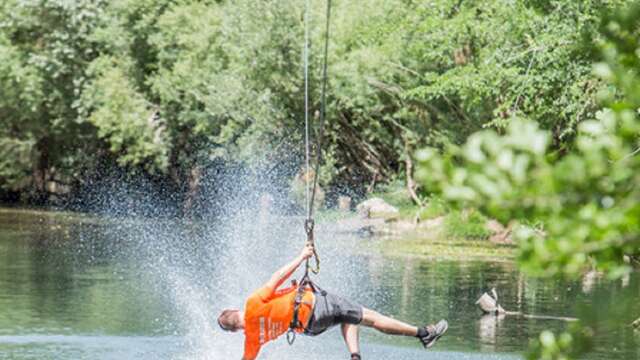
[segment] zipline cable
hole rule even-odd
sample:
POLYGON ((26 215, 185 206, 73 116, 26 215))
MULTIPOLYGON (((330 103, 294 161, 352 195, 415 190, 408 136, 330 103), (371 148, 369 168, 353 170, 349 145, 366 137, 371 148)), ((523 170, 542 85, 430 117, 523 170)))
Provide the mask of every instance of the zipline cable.
POLYGON ((322 87, 321 94, 320 112, 319 127, 317 137, 316 160, 313 184, 312 189, 307 218, 309 219, 313 219, 313 214, 314 210, 313 203, 315 199, 315 191, 317 187, 319 173, 319 169, 322 158, 322 149, 324 137, 324 125, 326 114, 326 96, 328 76, 327 74, 328 70, 328 53, 330 30, 331 0, 327 0, 326 17, 325 38, 323 62, 322 87))
POLYGON ((307 245, 311 245, 314 247, 313 254, 315 261, 315 268, 310 267, 310 259, 306 259, 305 272, 298 285, 294 302, 294 313, 286 335, 287 341, 291 346, 294 342, 296 337, 296 330, 302 325, 299 320, 299 311, 305 291, 308 287, 315 293, 319 292, 326 296, 326 292, 313 283, 308 272, 310 271, 318 275, 320 268, 320 261, 317 253, 315 249, 314 236, 314 204, 318 180, 319 168, 322 157, 322 148, 324 132, 324 125, 326 110, 327 67, 331 6, 331 0, 327 0, 325 37, 322 88, 320 110, 319 128, 317 134, 315 161, 316 161, 313 181, 313 185, 310 192, 309 185, 310 159, 309 120, 308 115, 309 111, 308 94, 308 64, 309 0, 305 0, 305 14, 304 18, 305 24, 304 64, 305 110, 305 152, 306 174, 305 178, 306 186, 307 216, 304 223, 305 231, 307 235, 307 245))
POLYGON ((308 72, 309 30, 309 0, 305 0, 304 27, 305 34, 304 39, 303 59, 304 65, 304 109, 305 132, 305 162, 306 166, 305 183, 305 189, 306 213, 309 214, 310 185, 308 180, 310 165, 310 144, 309 113, 308 72))
MULTIPOLYGON (((322 82, 321 95, 319 124, 317 134, 315 161, 315 167, 310 197, 307 201, 307 216, 304 225, 307 236, 307 244, 314 246, 314 253, 315 267, 311 267, 309 259, 306 262, 306 274, 310 269, 314 274, 318 274, 320 270, 320 259, 315 249, 314 232, 315 221, 314 220, 314 205, 318 182, 320 166, 322 159, 322 149, 324 137, 324 126, 326 115, 326 96, 328 76, 328 52, 330 32, 331 0, 327 0, 326 12, 325 35, 323 62, 322 82)), ((305 124, 307 130, 308 128, 308 105, 306 102, 305 109, 305 124)), ((308 185, 309 164, 307 161, 307 175, 305 179, 308 185)), ((308 74, 308 62, 305 62, 305 74, 308 74)), ((305 39, 305 50, 308 45, 308 36, 305 39)), ((305 145, 308 150, 310 146, 308 138, 305 145)), ((307 87, 308 79, 305 75, 305 90, 307 87)), ((305 91, 305 103, 307 100, 307 94, 305 91)), ((306 31, 308 31, 308 24, 305 24, 306 31)), ((308 0, 306 11, 308 12, 308 0)))

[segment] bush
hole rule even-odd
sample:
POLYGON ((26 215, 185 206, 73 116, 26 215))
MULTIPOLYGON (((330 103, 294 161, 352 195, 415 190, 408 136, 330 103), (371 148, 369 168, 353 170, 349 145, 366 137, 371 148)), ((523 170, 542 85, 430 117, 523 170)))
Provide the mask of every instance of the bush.
POLYGON ((488 219, 476 210, 465 210, 461 211, 454 211, 448 214, 445 219, 445 232, 446 236, 454 238, 473 239, 487 239, 491 233, 486 227, 486 223, 488 219))
POLYGON ((424 207, 420 210, 419 215, 419 220, 427 220, 436 218, 447 214, 448 210, 445 202, 443 202, 440 198, 436 197, 431 197, 426 203, 424 207))
POLYGON ((376 188, 376 191, 370 194, 369 198, 379 197, 389 204, 399 208, 401 212, 405 209, 407 211, 412 211, 415 215, 417 209, 413 201, 408 194, 405 182, 401 180, 396 180, 387 184, 381 185, 376 188))

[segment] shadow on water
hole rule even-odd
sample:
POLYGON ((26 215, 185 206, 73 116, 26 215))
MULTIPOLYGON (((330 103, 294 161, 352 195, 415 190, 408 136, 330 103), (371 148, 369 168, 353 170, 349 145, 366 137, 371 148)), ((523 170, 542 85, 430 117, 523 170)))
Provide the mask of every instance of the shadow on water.
MULTIPOLYGON (((240 210, 225 221, 184 222, 172 220, 96 217, 23 211, 0 211, 0 359, 240 359, 243 336, 223 334, 215 324, 215 317, 222 308, 241 305, 247 293, 261 285, 278 266, 296 254, 304 239, 300 219, 268 216, 240 210)), ((526 278, 513 263, 469 262, 390 258, 364 252, 369 241, 320 231, 318 241, 323 270, 317 279, 324 287, 352 298, 367 306, 408 321, 425 322, 447 317, 450 323, 450 331, 429 355, 430 359, 497 359, 518 358, 531 339, 545 329, 563 330, 563 322, 513 318, 482 317, 474 304, 479 295, 492 287, 499 288, 503 307, 531 314, 574 316, 594 316, 593 307, 609 307, 618 302, 628 302, 626 308, 640 314, 639 296, 640 276, 633 274, 622 282, 609 282, 591 275, 580 282, 526 278)), ((346 353, 338 332, 334 330, 320 339, 299 338, 292 350, 282 338, 264 349, 264 359, 341 359, 346 353)), ((627 328, 595 319, 604 329, 591 359, 638 359, 640 338, 627 328)), ((399 339, 364 331, 363 356, 374 359, 410 359, 426 356, 413 339, 399 339)))

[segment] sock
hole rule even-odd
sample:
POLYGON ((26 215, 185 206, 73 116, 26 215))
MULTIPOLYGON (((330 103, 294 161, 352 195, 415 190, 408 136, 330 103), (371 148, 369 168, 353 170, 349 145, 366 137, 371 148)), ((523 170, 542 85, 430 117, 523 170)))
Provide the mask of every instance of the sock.
POLYGON ((419 327, 417 333, 416 337, 421 338, 427 337, 429 334, 429 333, 426 328, 427 327, 419 327))

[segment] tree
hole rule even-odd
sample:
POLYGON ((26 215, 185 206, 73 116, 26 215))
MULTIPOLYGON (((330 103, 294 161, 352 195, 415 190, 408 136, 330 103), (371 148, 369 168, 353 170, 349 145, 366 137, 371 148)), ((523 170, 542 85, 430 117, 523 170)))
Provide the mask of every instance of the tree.
MULTIPOLYGON (((436 149, 425 149, 416 154, 420 164, 420 178, 427 188, 461 207, 474 207, 504 222, 514 221, 514 235, 519 244, 521 265, 532 274, 549 276, 560 274, 574 277, 590 267, 603 271, 611 278, 617 278, 629 272, 634 260, 640 252, 640 206, 637 201, 640 196, 640 158, 638 154, 640 126, 638 111, 640 107, 640 61, 637 56, 640 4, 636 3, 605 17, 600 28, 602 41, 598 43, 602 61, 595 64, 593 72, 610 85, 601 91, 600 99, 605 107, 592 119, 580 123, 574 140, 565 154, 550 148, 552 133, 541 129, 534 121, 512 118, 505 134, 501 135, 490 129, 473 134, 464 145, 449 147, 442 155, 436 149)), ((532 353, 531 358, 576 358, 587 344, 591 329, 577 326, 558 339, 548 332, 543 334, 532 353)))
POLYGON ((1 67, 3 94, 0 110, 4 124, 2 131, 2 152, 8 156, 2 165, 3 188, 16 189, 31 187, 36 201, 45 201, 48 182, 55 180, 62 183, 73 182, 72 174, 88 164, 85 154, 90 153, 94 143, 85 140, 91 135, 91 130, 78 117, 78 96, 86 80, 84 68, 97 55, 90 36, 105 2, 99 1, 50 1, 37 3, 10 0, 3 2, 0 12, 3 20, 0 24, 0 44, 3 59, 1 67), (77 146, 69 147, 73 142, 77 146))

